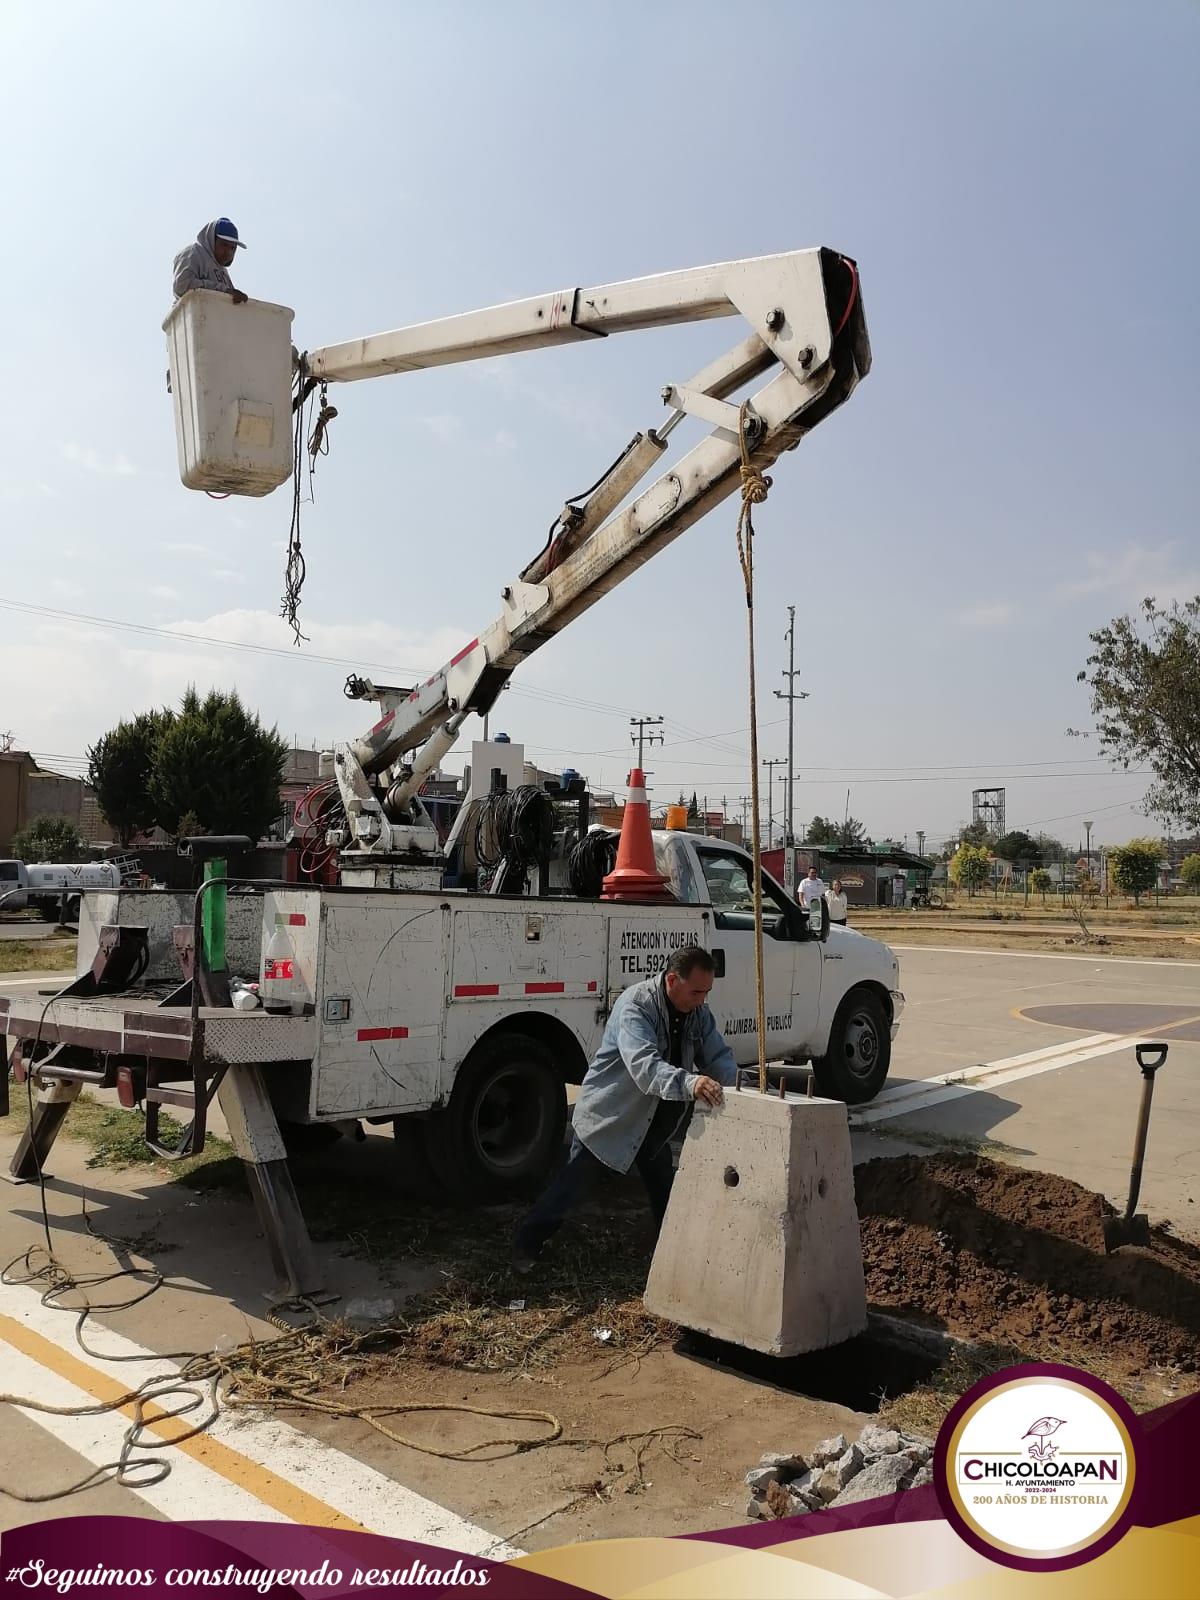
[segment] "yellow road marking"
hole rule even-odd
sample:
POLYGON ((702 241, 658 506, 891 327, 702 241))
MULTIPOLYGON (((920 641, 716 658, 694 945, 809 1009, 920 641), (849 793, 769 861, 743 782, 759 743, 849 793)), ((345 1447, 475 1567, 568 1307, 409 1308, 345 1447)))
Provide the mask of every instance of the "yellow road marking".
MULTIPOLYGON (((147 1426, 197 1462, 296 1523, 366 1532, 370 1529, 206 1433, 184 1439, 189 1423, 169 1416, 152 1402, 143 1409, 147 1426)), ((15 1349, 103 1403, 111 1403, 127 1393, 127 1387, 60 1348, 50 1340, 0 1312, 0 1337, 15 1349)), ((137 1408, 131 1403, 114 1408, 133 1420, 137 1408)))

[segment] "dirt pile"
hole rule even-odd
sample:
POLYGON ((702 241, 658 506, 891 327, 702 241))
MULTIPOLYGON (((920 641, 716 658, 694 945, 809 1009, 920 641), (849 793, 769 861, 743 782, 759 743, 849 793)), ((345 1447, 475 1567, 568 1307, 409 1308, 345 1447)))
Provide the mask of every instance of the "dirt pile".
POLYGON ((874 1160, 856 1170, 856 1187, 869 1300, 973 1340, 1010 1344, 1030 1357, 1076 1359, 1093 1371, 1102 1352, 1130 1374, 1164 1364, 1192 1374, 1200 1365, 1200 1250, 1157 1229, 1148 1248, 1125 1247, 1110 1255, 1104 1254, 1102 1217, 1112 1209, 1102 1197, 1058 1176, 1002 1165, 972 1154, 947 1154, 874 1160))

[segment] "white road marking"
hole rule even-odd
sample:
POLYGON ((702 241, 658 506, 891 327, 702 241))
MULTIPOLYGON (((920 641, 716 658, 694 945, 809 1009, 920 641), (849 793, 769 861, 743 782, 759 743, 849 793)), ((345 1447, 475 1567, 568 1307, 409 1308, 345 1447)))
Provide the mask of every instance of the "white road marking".
MULTIPOLYGON (((223 1411, 206 1435, 372 1531, 502 1560, 523 1553, 501 1539, 319 1439, 264 1413, 223 1411)), ((118 1357, 131 1357, 109 1367, 83 1354, 73 1338, 74 1317, 41 1305, 39 1294, 24 1286, 0 1285, 0 1311, 106 1378, 133 1389, 151 1377, 174 1373, 177 1365, 93 1321, 91 1341, 118 1357)), ((173 1470, 162 1485, 138 1490, 139 1497, 167 1515, 196 1519, 238 1517, 253 1520, 289 1520, 203 1464, 170 1447, 152 1453, 169 1461, 173 1470), (237 1496, 238 1509, 230 1510, 231 1496, 237 1496)), ((95 1464, 114 1460, 127 1420, 115 1413, 105 1418, 50 1418, 28 1411, 31 1418, 95 1464)), ((26 1378, 20 1391, 55 1404, 66 1389, 81 1397, 64 1403, 95 1403, 77 1387, 28 1357, 21 1357, 26 1378)), ((4 1353, 6 1388, 18 1353, 0 1337, 4 1353)), ((166 1397, 164 1410, 177 1403, 166 1397)))
POLYGON ((1177 960, 1172 958, 1125 958, 1097 955, 1063 955, 1047 952, 1030 952, 1008 949, 999 950, 982 948, 942 947, 924 945, 907 947, 899 944, 888 944, 893 951, 908 953, 941 953, 991 957, 1015 957, 1026 960, 1035 959, 1057 961, 1082 961, 1097 966, 1101 965, 1126 964, 1141 967, 1152 965, 1175 969, 1200 968, 1200 961, 1177 960))
MULTIPOLYGON (((132 1453, 137 1463, 166 1460, 172 1469, 161 1483, 141 1490, 127 1489, 134 1499, 170 1520, 213 1519, 286 1522, 290 1519, 193 1459, 167 1446, 151 1432, 149 1438, 164 1448, 132 1453)), ((130 1420, 116 1410, 93 1416, 57 1415, 19 1406, 14 1409, 95 1467, 117 1462, 130 1420)), ((84 1407, 97 1404, 92 1395, 0 1340, 3 1350, 4 1382, 8 1392, 62 1407, 84 1407)), ((165 1407, 179 1406, 184 1397, 164 1397, 165 1407)), ((131 1476, 136 1483, 150 1469, 139 1466, 131 1476)), ((60 1485, 45 1484, 47 1491, 60 1485)), ((205 1414, 198 1408, 195 1417, 205 1414)))
POLYGON ((904 1115, 1006 1083, 1056 1070, 1133 1047, 1130 1036, 1100 1032, 1046 1049, 965 1068, 924 1080, 897 1085, 894 1089, 885 1091, 861 1111, 851 1111, 850 1124, 852 1130, 904 1115))

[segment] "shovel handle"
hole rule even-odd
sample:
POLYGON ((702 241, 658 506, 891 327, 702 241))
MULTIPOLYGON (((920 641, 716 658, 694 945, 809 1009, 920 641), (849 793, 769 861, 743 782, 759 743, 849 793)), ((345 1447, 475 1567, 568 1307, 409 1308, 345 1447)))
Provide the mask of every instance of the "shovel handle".
POLYGON ((1136 1045, 1135 1050, 1136 1060, 1144 1078, 1152 1079, 1155 1073, 1166 1061, 1169 1046, 1162 1042, 1146 1042, 1136 1045))

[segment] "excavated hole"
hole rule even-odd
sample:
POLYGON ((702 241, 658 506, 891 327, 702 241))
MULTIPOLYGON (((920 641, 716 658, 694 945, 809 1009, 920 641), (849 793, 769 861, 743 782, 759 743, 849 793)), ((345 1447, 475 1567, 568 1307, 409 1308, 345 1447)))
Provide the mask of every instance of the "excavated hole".
POLYGON ((905 1342, 900 1335, 871 1326, 865 1334, 827 1350, 786 1358, 766 1355, 695 1333, 685 1333, 676 1344, 676 1352, 692 1359, 789 1392, 844 1405, 859 1412, 876 1413, 885 1404, 928 1382, 942 1364, 944 1354, 932 1346, 905 1342))

